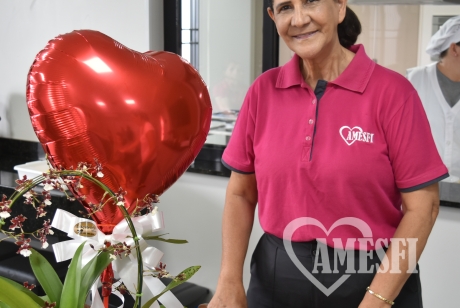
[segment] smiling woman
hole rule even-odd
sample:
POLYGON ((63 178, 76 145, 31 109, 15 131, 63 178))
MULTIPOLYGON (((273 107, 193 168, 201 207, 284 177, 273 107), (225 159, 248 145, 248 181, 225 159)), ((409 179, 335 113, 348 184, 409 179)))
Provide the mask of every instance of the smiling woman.
POLYGON ((295 54, 286 65, 264 72, 250 87, 239 114, 232 137, 222 157, 222 163, 232 171, 227 191, 223 216, 223 247, 221 271, 216 293, 208 307, 266 308, 271 307, 308 308, 375 308, 392 306, 400 308, 422 308, 421 291, 417 263, 437 216, 439 201, 437 182, 447 177, 448 173, 437 152, 423 108, 415 90, 404 77, 373 62, 366 54, 363 45, 354 45, 361 30, 360 22, 347 5, 347 0, 270 0, 267 10, 281 38, 295 54), (253 254, 251 264, 251 280, 246 296, 242 281, 243 260, 246 254, 256 206, 264 234, 253 254))
MULTIPOLYGON (((330 53, 334 53, 347 58, 343 64, 348 64, 353 56, 351 52, 347 52, 347 48, 351 47, 356 41, 361 31, 361 25, 359 19, 351 9, 346 6, 346 2, 334 0, 335 1, 323 0, 281 1, 269 0, 270 5, 267 11, 270 16, 275 23, 280 36, 285 42, 288 47, 304 60, 304 64, 308 65, 305 60, 310 59, 317 62, 330 60, 330 53)), ((309 79, 318 79, 306 76, 306 69, 302 69, 302 73, 306 80, 314 90, 316 83, 310 83, 309 79)), ((338 76, 340 72, 336 71, 334 76, 331 75, 329 79, 334 79, 338 76)))
MULTIPOLYGON (((340 44, 346 48, 348 48, 353 45, 356 41, 358 36, 361 32, 361 24, 358 18, 354 12, 348 7, 346 7, 346 14, 342 22, 338 24, 337 29, 340 44)), ((292 4, 288 1, 278 5, 276 10, 282 11, 285 15, 289 11, 292 13, 290 6, 292 4)), ((318 0, 309 1, 306 6, 314 7, 314 4, 317 8, 320 1, 318 0)), ((274 0, 268 0, 270 3, 270 7, 273 13, 274 9, 273 4, 274 0)))

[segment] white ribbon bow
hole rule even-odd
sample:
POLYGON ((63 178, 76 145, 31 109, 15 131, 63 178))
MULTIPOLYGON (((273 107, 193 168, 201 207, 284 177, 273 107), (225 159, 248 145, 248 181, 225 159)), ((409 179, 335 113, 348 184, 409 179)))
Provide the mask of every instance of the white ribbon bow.
MULTIPOLYGON (((111 235, 106 235, 96 228, 96 235, 92 237, 86 237, 80 235, 74 231, 76 225, 80 223, 87 222, 94 224, 91 220, 81 218, 61 209, 57 209, 51 226, 66 233, 72 240, 57 243, 53 245, 53 248, 57 262, 64 261, 73 258, 75 252, 82 242, 86 242, 82 252, 82 262, 83 266, 96 256, 98 249, 104 247, 104 242, 108 241, 113 244, 126 242, 127 245, 134 246, 134 241, 126 220, 123 220, 115 226, 111 235), (94 249, 90 248, 90 244, 94 246, 94 249)), ((117 273, 125 285, 129 288, 137 285, 137 258, 135 252, 121 259, 118 258, 112 262, 113 271, 117 273)), ((132 218, 133 223, 138 237, 144 236, 163 229, 164 228, 163 213, 159 211, 155 215, 149 214, 132 218)), ((139 246, 142 252, 142 256, 144 268, 148 270, 157 266, 163 256, 162 252, 154 247, 150 247, 145 240, 139 239, 139 246)), ((166 286, 157 278, 150 276, 144 276, 143 281, 142 298, 149 299, 160 293, 166 286)), ((183 306, 175 296, 169 291, 161 296, 161 301, 163 305, 169 308, 183 308, 183 306)), ((98 280, 92 287, 92 308, 105 308, 97 290, 98 280)), ((123 297, 119 292, 114 290, 114 294, 118 296, 124 302, 123 297)), ((156 308, 160 308, 157 301, 151 307, 156 308)), ((124 304, 118 307, 122 308, 124 304)))

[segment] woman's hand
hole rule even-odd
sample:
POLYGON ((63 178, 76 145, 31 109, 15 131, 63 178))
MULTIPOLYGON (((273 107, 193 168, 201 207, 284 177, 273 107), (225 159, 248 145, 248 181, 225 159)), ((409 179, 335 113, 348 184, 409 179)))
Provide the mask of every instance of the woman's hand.
POLYGON ((243 285, 243 266, 248 246, 249 239, 254 221, 254 214, 258 196, 256 179, 254 173, 249 175, 232 172, 227 189, 226 199, 224 208, 222 234, 223 242, 221 270, 216 292, 208 307, 211 308, 247 308, 247 302, 245 292, 243 285))
POLYGON ((216 292, 211 301, 207 307, 212 308, 247 308, 247 304, 245 292, 244 288, 242 283, 228 282, 219 282, 216 292))
MULTIPOLYGON (((381 265, 382 272, 376 274, 370 286, 371 290, 397 303, 395 299, 403 287, 405 283, 414 269, 416 263, 410 264, 410 257, 404 257, 414 254, 417 263, 425 246, 439 211, 439 191, 438 182, 426 187, 412 192, 402 193, 402 207, 404 215, 394 235, 394 238, 406 240, 411 239, 417 239, 415 248, 405 244, 400 247, 399 243, 394 247, 391 242, 381 265), (389 269, 383 270, 385 263, 389 265, 389 269), (398 252, 393 253, 394 249, 398 252)), ((378 308, 390 307, 392 306, 367 292, 358 308, 378 308)))

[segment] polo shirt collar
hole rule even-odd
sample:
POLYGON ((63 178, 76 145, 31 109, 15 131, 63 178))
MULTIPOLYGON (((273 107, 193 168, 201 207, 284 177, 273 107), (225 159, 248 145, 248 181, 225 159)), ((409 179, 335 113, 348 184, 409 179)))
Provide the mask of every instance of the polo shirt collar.
MULTIPOLYGON (((363 45, 354 45, 349 49, 356 54, 352 61, 341 75, 336 79, 329 82, 351 91, 363 93, 369 81, 375 66, 375 63, 367 56, 363 45)), ((292 86, 301 85, 304 83, 302 75, 299 68, 300 57, 295 54, 290 61, 281 68, 276 85, 277 88, 288 88, 292 86)))

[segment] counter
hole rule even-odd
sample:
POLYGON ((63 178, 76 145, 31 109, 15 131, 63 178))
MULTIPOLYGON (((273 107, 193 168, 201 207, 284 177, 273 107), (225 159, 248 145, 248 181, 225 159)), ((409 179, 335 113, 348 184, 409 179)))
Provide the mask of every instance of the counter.
MULTIPOLYGON (((16 186, 14 181, 17 177, 16 173, 13 169, 14 166, 28 162, 44 159, 45 155, 41 146, 38 142, 23 141, 14 139, 0 138, 0 148, 2 155, 0 161, 0 192, 9 195, 15 190, 12 189, 16 186)), ((195 160, 187 170, 187 172, 211 175, 222 177, 229 177, 232 172, 221 163, 221 157, 225 147, 224 145, 210 144, 205 144, 195 160)), ((454 183, 440 182, 440 192, 441 206, 460 208, 460 184, 454 183)), ((60 198, 58 191, 55 198, 60 198)), ((66 203, 68 202, 65 198, 62 202, 66 203)))

